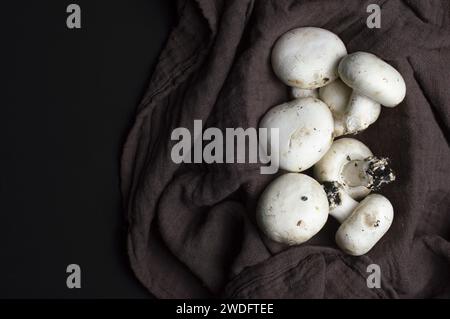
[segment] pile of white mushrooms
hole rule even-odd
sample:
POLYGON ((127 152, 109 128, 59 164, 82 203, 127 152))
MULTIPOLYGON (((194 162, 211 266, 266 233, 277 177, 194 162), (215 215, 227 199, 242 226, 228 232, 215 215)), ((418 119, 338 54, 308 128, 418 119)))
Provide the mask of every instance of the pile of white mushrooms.
MULTIPOLYGON (((290 86, 293 100, 271 108, 260 121, 260 128, 279 128, 279 167, 289 172, 275 179, 263 192, 257 205, 257 222, 263 232, 272 240, 283 244, 294 245, 303 243, 318 233, 325 224, 329 213, 341 223, 335 237, 337 245, 346 253, 356 256, 366 254, 388 230, 393 220, 393 206, 387 198, 379 194, 369 194, 396 179, 388 158, 374 156, 368 147, 356 139, 347 137, 334 139, 344 135, 356 134, 364 130, 378 119, 382 106, 394 107, 403 101, 406 93, 405 83, 400 73, 387 63, 371 53, 359 52, 348 54, 345 45, 337 35, 324 29, 312 27, 302 27, 287 32, 276 41, 272 51, 272 65, 275 73, 281 81, 290 86), (300 173, 312 167, 314 178, 300 173)), ((272 151, 261 145, 267 152, 272 151)))

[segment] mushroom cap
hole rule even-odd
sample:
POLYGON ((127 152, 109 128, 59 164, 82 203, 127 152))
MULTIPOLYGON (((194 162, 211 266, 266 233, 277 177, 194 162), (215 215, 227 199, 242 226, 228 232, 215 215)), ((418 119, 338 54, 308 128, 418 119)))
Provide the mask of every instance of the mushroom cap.
POLYGON ((300 244, 308 240, 316 234, 323 227, 327 220, 329 211, 328 200, 325 192, 320 184, 312 178, 303 174, 293 173, 289 173, 280 176, 270 183, 261 195, 257 207, 257 222, 260 228, 268 237, 274 241, 290 245, 300 244))
POLYGON ((393 220, 394 212, 391 202, 385 197, 378 194, 371 194, 361 201, 350 216, 344 222, 339 228, 335 237, 337 245, 345 252, 351 255, 358 256, 365 254, 380 240, 390 227, 393 220))
POLYGON ((327 153, 318 161, 314 167, 314 177, 320 182, 337 182, 341 184, 346 192, 354 199, 358 199, 364 197, 369 194, 371 190, 364 186, 350 186, 346 184, 341 174, 345 165, 352 160, 363 160, 373 155, 369 148, 361 142, 352 138, 342 138, 333 142, 327 153))
POLYGON ((406 86, 403 78, 399 72, 390 65, 373 54, 364 52, 355 52, 344 57, 339 64, 338 70, 341 80, 359 94, 364 95, 381 104, 388 107, 394 107, 403 101, 406 93, 406 86))
POLYGON ((347 51, 345 45, 339 37, 333 33, 324 29, 313 27, 303 27, 288 31, 277 40, 273 48, 271 57, 273 69, 275 73, 286 85, 298 87, 304 89, 312 89, 321 87, 334 80, 338 77, 337 69, 340 59, 346 55, 347 51))
MULTIPOLYGON (((259 127, 268 129, 267 135, 269 139, 261 144, 262 149, 267 153, 267 144, 270 145, 271 141, 271 128, 279 128, 279 164, 282 169, 294 172, 300 172, 309 168, 315 164, 326 153, 333 141, 333 127, 334 125, 332 115, 327 105, 318 99, 309 97, 294 100, 271 108, 264 116, 261 121, 259 127)), ((271 153, 272 157, 277 155, 271 153)))

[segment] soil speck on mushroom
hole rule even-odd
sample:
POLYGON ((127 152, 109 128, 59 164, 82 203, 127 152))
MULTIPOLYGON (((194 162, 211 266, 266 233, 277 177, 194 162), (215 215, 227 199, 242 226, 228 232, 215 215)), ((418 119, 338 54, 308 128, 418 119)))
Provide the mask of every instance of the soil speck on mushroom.
POLYGON ((331 208, 338 206, 341 204, 341 199, 339 191, 339 184, 336 182, 323 182, 323 187, 327 195, 328 201, 331 208))
POLYGON ((392 183, 390 182, 395 181, 396 177, 394 172, 390 165, 390 159, 385 157, 379 158, 373 156, 366 159, 368 166, 367 173, 371 178, 371 182, 369 186, 372 190, 379 190, 382 185, 392 183))

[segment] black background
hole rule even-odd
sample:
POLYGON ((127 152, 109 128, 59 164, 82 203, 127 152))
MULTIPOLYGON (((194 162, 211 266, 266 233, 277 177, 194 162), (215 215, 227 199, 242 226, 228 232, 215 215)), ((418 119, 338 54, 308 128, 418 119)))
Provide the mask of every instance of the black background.
POLYGON ((175 7, 172 1, 149 0, 41 1, 1 2, 2 36, 2 94, 0 108, 0 298, 129 298, 150 297, 135 278, 128 264, 125 247, 125 230, 119 184, 119 163, 122 145, 161 49, 174 22, 175 7), (66 266, 72 263, 79 264, 82 272, 81 289, 67 289, 66 284, 66 266), (68 29, 66 25, 66 8, 71 2, 81 6, 81 29, 68 29))

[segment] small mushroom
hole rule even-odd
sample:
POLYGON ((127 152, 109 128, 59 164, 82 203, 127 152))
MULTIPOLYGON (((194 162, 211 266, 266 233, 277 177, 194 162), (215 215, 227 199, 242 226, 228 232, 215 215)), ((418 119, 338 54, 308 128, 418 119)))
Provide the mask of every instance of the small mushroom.
POLYGON ((321 87, 335 80, 338 76, 337 69, 340 59, 346 55, 347 51, 343 42, 338 36, 327 30, 314 27, 304 27, 291 30, 281 36, 276 42, 273 48, 271 58, 273 70, 280 80, 289 86, 297 87, 303 89, 313 89, 321 87))
POLYGON ((278 154, 270 154, 273 159, 274 156, 279 159, 279 164, 282 169, 293 172, 301 172, 313 166, 327 151, 331 145, 333 140, 333 120, 332 115, 327 105, 318 99, 310 97, 293 100, 271 108, 264 116, 260 122, 259 128, 267 128, 267 141, 262 141, 261 148, 269 155, 268 145, 271 145, 271 129, 276 127, 279 131, 279 141, 278 154))
POLYGON ((338 79, 333 82, 319 89, 319 96, 321 100, 327 104, 332 112, 335 122, 335 126, 334 133, 335 137, 350 134, 355 134, 366 129, 366 128, 377 120, 381 111, 381 105, 365 97, 360 97, 358 103, 360 104, 356 107, 353 107, 355 95, 352 96, 352 89, 349 87, 339 79, 338 79))
POLYGON ((357 130, 361 127, 366 127, 377 118, 380 112, 380 104, 389 107, 394 107, 403 101, 406 93, 406 86, 403 78, 399 72, 390 65, 373 54, 364 52, 355 52, 344 57, 339 64, 338 71, 341 79, 345 84, 353 89, 347 109, 347 119, 346 124, 349 131, 357 130))
POLYGON ((292 98, 298 98, 311 97, 318 98, 319 96, 318 90, 316 89, 303 89, 295 87, 293 87, 292 86, 291 91, 292 98))
POLYGON ((364 255, 381 239, 391 226, 394 213, 392 205, 386 197, 378 194, 370 194, 359 203, 349 196, 338 182, 325 182, 324 187, 328 197, 330 208, 330 214, 338 220, 341 224, 336 234, 335 239, 338 246, 345 252, 351 255, 356 256, 364 255))
POLYGON ((308 240, 316 234, 323 227, 327 220, 329 211, 327 196, 322 186, 312 178, 303 174, 293 173, 289 173, 280 176, 269 184, 262 194, 258 202, 256 219, 261 230, 272 240, 281 243, 291 245, 300 244, 308 240))
POLYGON ((367 196, 372 190, 377 190, 383 185, 391 182, 395 180, 395 174, 390 166, 390 162, 388 158, 374 156, 368 147, 358 140, 351 138, 341 138, 333 143, 328 151, 314 167, 314 175, 319 182, 339 182, 345 190, 352 198, 357 199, 367 196))

